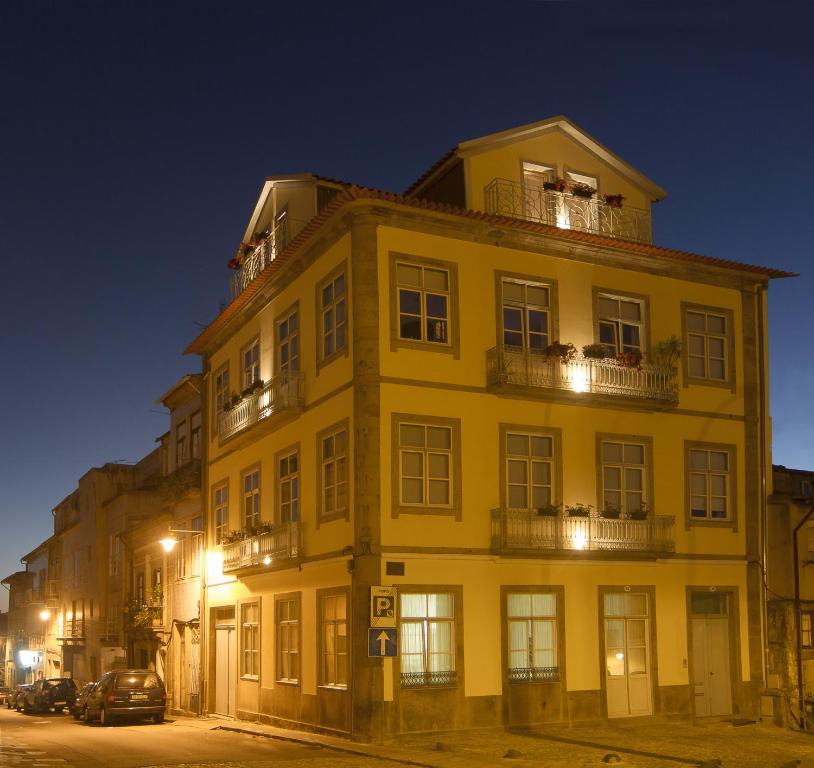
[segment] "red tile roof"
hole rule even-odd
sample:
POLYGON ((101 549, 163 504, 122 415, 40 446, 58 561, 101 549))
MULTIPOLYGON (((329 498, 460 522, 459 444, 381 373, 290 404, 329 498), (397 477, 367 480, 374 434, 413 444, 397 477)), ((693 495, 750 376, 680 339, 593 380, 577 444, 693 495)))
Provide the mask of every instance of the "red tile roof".
POLYGON ((340 192, 295 236, 272 263, 223 309, 221 313, 185 349, 184 353, 200 353, 215 333, 241 310, 311 238, 333 215, 345 205, 361 200, 382 201, 414 208, 433 211, 464 219, 481 221, 495 225, 537 234, 551 235, 562 239, 608 247, 641 255, 649 255, 684 262, 750 273, 772 279, 794 277, 798 274, 773 268, 736 262, 637 242, 622 240, 494 214, 490 214, 394 193, 350 185, 340 192))

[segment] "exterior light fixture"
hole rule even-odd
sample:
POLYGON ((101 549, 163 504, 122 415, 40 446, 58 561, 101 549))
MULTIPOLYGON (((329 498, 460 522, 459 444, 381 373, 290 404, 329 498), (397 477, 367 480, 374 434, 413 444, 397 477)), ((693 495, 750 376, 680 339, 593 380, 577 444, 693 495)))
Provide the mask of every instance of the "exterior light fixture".
POLYGON ((168 535, 160 539, 159 542, 166 553, 169 553, 173 551, 178 542, 175 534, 185 534, 189 532, 185 529, 175 529, 169 528, 167 532, 168 535))
POLYGON ((39 612, 39 617, 41 621, 46 622, 50 619, 51 615, 50 610, 46 609, 44 609, 39 612))
POLYGON ((271 564, 271 557, 267 555, 268 556, 265 556, 263 560, 263 564, 267 566, 271 564))

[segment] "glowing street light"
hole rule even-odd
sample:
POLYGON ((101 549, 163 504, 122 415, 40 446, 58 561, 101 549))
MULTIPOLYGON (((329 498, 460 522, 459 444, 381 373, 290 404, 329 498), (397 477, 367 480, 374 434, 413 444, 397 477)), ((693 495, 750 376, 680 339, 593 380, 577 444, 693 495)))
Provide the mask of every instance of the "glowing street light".
POLYGON ((46 622, 50 619, 51 615, 50 610, 46 609, 44 609, 39 612, 39 618, 40 618, 42 622, 46 622))

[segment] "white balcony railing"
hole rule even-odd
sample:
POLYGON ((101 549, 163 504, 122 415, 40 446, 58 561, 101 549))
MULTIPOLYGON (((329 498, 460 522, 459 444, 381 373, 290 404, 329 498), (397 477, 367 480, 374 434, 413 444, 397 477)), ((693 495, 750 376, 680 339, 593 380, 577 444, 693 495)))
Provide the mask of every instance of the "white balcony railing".
POLYGON ((221 440, 225 440, 256 423, 288 409, 297 409, 302 407, 304 402, 303 387, 303 375, 299 372, 287 372, 273 378, 259 389, 244 396, 227 410, 220 413, 218 421, 218 435, 221 440))
POLYGON ((618 206, 610 205, 596 194, 589 197, 584 197, 565 191, 548 190, 539 185, 531 185, 505 179, 495 178, 484 188, 486 212, 537 222, 561 228, 587 232, 614 238, 646 243, 652 243, 651 215, 649 210, 625 205, 618 206))
POLYGON ((289 522, 273 526, 268 530, 238 541, 223 544, 223 573, 230 573, 246 568, 263 565, 268 566, 288 560, 297 560, 300 552, 300 527, 298 522, 289 522))
POLYGON ((653 400, 668 404, 676 404, 678 399, 676 372, 671 366, 643 362, 637 368, 620 364, 614 359, 597 359, 578 356, 571 360, 564 361, 558 356, 548 356, 542 352, 535 352, 517 347, 495 347, 486 352, 487 385, 491 387, 506 385, 534 387, 569 391, 576 393, 590 393, 653 400))
POLYGON ((645 519, 612 519, 600 517, 578 517, 538 515, 535 510, 495 509, 491 515, 491 528, 492 550, 497 551, 597 550, 665 553, 674 552, 674 518, 670 516, 651 516, 645 519))

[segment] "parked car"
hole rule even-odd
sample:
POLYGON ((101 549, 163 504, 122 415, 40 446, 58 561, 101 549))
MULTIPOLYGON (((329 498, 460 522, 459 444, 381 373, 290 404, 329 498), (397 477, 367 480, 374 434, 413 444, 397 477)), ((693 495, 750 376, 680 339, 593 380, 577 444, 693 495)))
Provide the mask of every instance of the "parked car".
POLYGON ((7 687, 0 687, 0 705, 8 705, 8 699, 11 693, 11 689, 7 687))
POLYGON ((12 709, 15 709, 22 712, 23 698, 26 692, 31 686, 31 684, 17 684, 13 690, 9 699, 7 706, 12 709))
POLYGON ((97 685, 97 682, 91 682, 84 685, 77 696, 73 709, 73 715, 75 720, 85 719, 85 710, 88 698, 97 685))
POLYGON ((77 687, 75 681, 70 678, 51 678, 36 680, 24 694, 22 702, 22 710, 28 713, 44 713, 49 711, 60 712, 66 709, 72 710, 77 694, 77 687))
POLYGON ((85 722, 90 722, 98 718, 102 726, 108 725, 116 720, 128 718, 133 719, 152 718, 155 723, 163 723, 166 706, 166 691, 163 683, 156 673, 148 670, 112 671, 104 675, 87 697, 83 713, 85 722))

